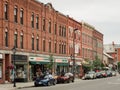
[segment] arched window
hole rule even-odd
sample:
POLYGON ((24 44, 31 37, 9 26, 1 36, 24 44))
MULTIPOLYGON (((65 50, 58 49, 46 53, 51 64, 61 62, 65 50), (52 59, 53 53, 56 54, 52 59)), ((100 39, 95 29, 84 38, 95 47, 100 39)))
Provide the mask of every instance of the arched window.
POLYGON ((36 49, 39 50, 39 36, 37 34, 36 43, 36 49))
POLYGON ((34 35, 32 33, 32 50, 34 50, 34 35))
POLYGON ((20 24, 23 24, 24 16, 24 10, 22 9, 20 9, 20 24))
POLYGON ((17 49, 18 45, 17 43, 18 41, 18 36, 17 29, 14 34, 14 45, 17 49))
POLYGON ((14 22, 17 23, 18 22, 17 17, 18 19, 18 9, 16 5, 14 8, 14 22))
POLYGON ((8 31, 6 27, 5 32, 5 46, 8 47, 8 31))
POLYGON ((8 20, 8 3, 6 2, 4 6, 4 16, 5 20, 8 20))
POLYGON ((43 39, 43 52, 47 51, 46 50, 46 42, 44 37, 43 39))
POLYGON ((24 38, 23 40, 24 36, 23 38, 23 32, 21 32, 20 37, 20 48, 23 49, 23 42, 24 38))

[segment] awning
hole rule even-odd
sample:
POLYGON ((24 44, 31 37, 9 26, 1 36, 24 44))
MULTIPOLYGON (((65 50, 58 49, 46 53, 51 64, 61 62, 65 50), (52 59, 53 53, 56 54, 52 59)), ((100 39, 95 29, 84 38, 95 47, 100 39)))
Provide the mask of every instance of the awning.
POLYGON ((37 64, 48 64, 50 62, 44 62, 34 61, 30 61, 29 63, 34 65, 37 64))
POLYGON ((68 66, 69 65, 68 60, 69 59, 60 58, 59 59, 55 59, 56 65, 59 66, 68 66))
POLYGON ((29 57, 29 60, 30 64, 48 64, 50 62, 49 57, 29 57))
POLYGON ((68 66, 70 64, 66 63, 57 63, 57 66, 68 66))

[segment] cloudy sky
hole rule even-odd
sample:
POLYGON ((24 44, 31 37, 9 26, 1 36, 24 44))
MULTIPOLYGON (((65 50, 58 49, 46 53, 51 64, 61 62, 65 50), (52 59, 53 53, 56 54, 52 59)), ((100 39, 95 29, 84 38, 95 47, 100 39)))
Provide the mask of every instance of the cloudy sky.
POLYGON ((116 44, 120 44, 120 0, 38 0, 41 2, 45 4, 50 2, 54 8, 56 10, 66 15, 68 15, 78 21, 83 21, 88 23, 93 26, 99 31, 104 34, 104 44, 111 44, 113 40, 116 44))

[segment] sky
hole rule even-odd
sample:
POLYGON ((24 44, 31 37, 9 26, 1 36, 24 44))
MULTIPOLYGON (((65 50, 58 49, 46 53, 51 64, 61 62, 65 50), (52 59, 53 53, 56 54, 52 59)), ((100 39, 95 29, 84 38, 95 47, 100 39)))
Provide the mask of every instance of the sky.
POLYGON ((120 0, 37 0, 45 4, 47 3, 51 3, 55 10, 56 10, 64 14, 64 15, 68 15, 78 21, 83 21, 91 25, 97 29, 95 30, 97 30, 103 34, 104 36, 104 44, 112 44, 113 40, 115 44, 120 44, 120 0))

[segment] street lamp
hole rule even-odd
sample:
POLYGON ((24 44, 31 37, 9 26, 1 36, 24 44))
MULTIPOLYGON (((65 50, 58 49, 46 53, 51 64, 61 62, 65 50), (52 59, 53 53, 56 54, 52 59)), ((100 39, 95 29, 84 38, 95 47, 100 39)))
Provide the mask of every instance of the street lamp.
POLYGON ((16 77, 15 72, 15 58, 16 48, 15 45, 12 49, 13 53, 13 63, 14 69, 13 67, 14 78, 13 76, 14 83, 13 87, 16 87, 16 83, 15 78, 16 77))
POLYGON ((72 53, 71 58, 73 62, 73 70, 74 80, 75 78, 76 70, 76 66, 75 53, 75 32, 79 29, 75 28, 73 31, 73 55, 72 53))

